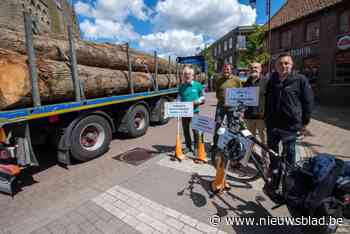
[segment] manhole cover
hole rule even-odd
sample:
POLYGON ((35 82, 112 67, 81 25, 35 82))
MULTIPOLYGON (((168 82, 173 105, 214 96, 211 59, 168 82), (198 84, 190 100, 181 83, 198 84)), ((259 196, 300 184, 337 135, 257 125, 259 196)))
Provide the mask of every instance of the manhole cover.
POLYGON ((156 155, 152 151, 140 148, 136 148, 116 156, 112 158, 114 159, 125 162, 129 164, 135 165, 137 166, 145 162, 150 159, 156 155))

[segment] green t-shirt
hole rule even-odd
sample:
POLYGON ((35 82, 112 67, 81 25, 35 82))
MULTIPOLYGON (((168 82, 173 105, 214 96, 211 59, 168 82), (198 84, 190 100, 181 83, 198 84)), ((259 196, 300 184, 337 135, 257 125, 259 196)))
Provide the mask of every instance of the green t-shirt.
MULTIPOLYGON (((203 88, 202 84, 196 81, 192 81, 190 84, 184 83, 186 84, 182 84, 179 88, 179 92, 180 100, 183 102, 191 102, 198 101, 201 96, 202 98, 203 94, 203 88)), ((199 112, 199 106, 195 106, 194 110, 194 114, 195 113, 199 112)))

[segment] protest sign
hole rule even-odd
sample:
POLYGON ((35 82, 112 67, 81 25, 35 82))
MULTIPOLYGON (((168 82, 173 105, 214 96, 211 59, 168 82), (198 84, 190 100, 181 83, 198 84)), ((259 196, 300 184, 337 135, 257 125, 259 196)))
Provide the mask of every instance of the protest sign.
POLYGON ((178 117, 192 117, 193 115, 193 103, 191 102, 166 102, 165 105, 165 118, 178 117))
POLYGON ((192 119, 192 128, 201 132, 209 133, 210 134, 214 134, 215 130, 216 123, 215 120, 210 118, 206 116, 194 115, 192 119))
POLYGON ((258 106, 259 102, 259 87, 247 87, 245 88, 230 88, 226 89, 225 98, 225 104, 229 106, 235 106, 240 102, 244 104, 246 106, 258 106))

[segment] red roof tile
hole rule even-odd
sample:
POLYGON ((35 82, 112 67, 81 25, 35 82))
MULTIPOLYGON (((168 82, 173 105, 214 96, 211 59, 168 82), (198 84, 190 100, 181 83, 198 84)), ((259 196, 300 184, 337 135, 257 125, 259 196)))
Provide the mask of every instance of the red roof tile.
POLYGON ((347 0, 287 0, 287 1, 273 17, 272 16, 271 23, 271 28, 275 28, 303 17, 321 10, 341 2, 347 0))

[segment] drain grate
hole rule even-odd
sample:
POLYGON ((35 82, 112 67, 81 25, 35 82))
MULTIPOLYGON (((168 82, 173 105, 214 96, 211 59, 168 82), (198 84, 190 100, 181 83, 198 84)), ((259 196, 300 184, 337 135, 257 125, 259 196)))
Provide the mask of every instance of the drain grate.
POLYGON ((133 149, 121 154, 114 157, 113 158, 113 159, 121 161, 137 166, 145 162, 155 156, 155 152, 153 152, 149 150, 141 148, 135 148, 133 149))

